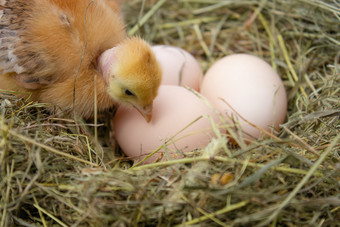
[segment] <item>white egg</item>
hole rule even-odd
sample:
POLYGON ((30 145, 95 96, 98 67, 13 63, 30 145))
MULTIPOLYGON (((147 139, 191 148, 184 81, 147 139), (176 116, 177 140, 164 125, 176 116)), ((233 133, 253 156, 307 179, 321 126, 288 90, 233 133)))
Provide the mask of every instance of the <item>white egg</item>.
POLYGON ((162 68, 163 73, 162 84, 165 85, 170 85, 187 86, 192 88, 197 91, 201 88, 199 87, 203 76, 202 70, 199 64, 196 60, 191 54, 184 50, 180 48, 171 46, 161 45, 157 45, 152 47, 156 57, 162 68))
POLYGON ((210 141, 214 135, 211 125, 211 120, 207 116, 211 116, 216 121, 218 120, 213 110, 200 98, 192 92, 183 87, 168 85, 162 85, 159 90, 159 94, 154 100, 152 116, 151 122, 147 123, 140 113, 136 109, 121 106, 118 109, 113 123, 116 139, 124 153, 135 160, 140 160, 163 145, 165 145, 159 151, 145 162, 148 163, 154 161, 163 156, 163 160, 183 157, 180 153, 192 151, 198 148, 204 148, 210 141))
POLYGON ((201 88, 201 93, 221 112, 225 115, 229 123, 232 123, 232 118, 238 122, 242 129, 245 139, 250 140, 261 137, 261 131, 252 126, 249 122, 269 132, 274 132, 284 120, 287 112, 287 100, 284 86, 279 76, 271 66, 260 58, 251 55, 243 54, 235 54, 223 58, 214 63, 207 72, 203 80, 201 88))

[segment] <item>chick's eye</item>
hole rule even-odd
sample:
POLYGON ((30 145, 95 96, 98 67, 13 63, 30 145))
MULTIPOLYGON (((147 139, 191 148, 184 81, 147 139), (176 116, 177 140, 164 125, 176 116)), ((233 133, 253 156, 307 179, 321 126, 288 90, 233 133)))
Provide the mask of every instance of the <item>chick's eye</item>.
POLYGON ((130 90, 127 89, 124 89, 124 94, 128 96, 134 96, 134 92, 133 94, 130 90))

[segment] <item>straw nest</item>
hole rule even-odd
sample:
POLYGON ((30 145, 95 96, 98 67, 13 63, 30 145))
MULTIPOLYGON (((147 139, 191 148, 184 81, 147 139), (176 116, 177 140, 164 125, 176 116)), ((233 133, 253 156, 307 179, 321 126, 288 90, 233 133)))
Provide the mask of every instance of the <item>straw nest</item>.
POLYGON ((338 1, 304 0, 289 1, 283 0, 201 0, 153 1, 131 0, 126 3, 124 10, 128 26, 129 35, 140 35, 154 44, 167 44, 181 47, 194 54, 205 71, 216 60, 226 55, 242 52, 256 55, 267 61, 276 69, 283 79, 289 98, 287 119, 277 136, 265 137, 248 145, 241 142, 239 146, 232 145, 223 135, 219 135, 204 149, 190 153, 183 159, 136 166, 108 145, 108 126, 104 120, 95 127, 94 123, 58 118, 45 112, 46 105, 18 99, 10 92, 2 91, 0 99, 0 226, 196 226, 339 226, 340 220, 340 70, 339 66, 340 50, 340 5, 338 1))

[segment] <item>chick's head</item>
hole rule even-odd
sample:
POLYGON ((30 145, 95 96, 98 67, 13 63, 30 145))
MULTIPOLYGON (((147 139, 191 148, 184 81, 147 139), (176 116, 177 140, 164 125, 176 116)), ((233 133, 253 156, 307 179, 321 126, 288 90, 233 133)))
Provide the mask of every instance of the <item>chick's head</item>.
POLYGON ((161 76, 162 74, 160 65, 159 65, 151 48, 145 41, 140 38, 134 37, 125 40, 117 46, 104 52, 99 58, 99 68, 108 86, 108 94, 118 103, 131 105, 141 113, 147 121, 151 121, 152 107, 153 101, 157 94, 161 81, 161 76))

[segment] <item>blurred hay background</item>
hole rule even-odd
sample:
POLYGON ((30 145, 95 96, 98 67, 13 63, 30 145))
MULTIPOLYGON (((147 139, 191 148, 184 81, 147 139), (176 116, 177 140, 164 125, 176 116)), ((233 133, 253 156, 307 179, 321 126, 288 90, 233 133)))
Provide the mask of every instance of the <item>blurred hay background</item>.
POLYGON ((108 147, 108 129, 105 121, 98 126, 100 142, 96 142, 93 132, 94 125, 90 123, 75 124, 73 120, 57 118, 46 113, 44 109, 46 105, 16 99, 10 92, 1 91, 0 106, 0 226, 205 226, 340 226, 340 92, 340 3, 335 0, 239 0, 179 0, 173 1, 131 0, 126 2, 124 9, 129 34, 142 36, 153 44, 175 45, 185 49, 194 55, 205 70, 216 60, 226 55, 239 52, 257 55, 269 62, 280 74, 288 91, 289 106, 287 119, 277 138, 263 138, 249 145, 232 146, 223 136, 216 138, 205 149, 189 154, 185 159, 134 167, 130 161, 122 158, 108 147))

